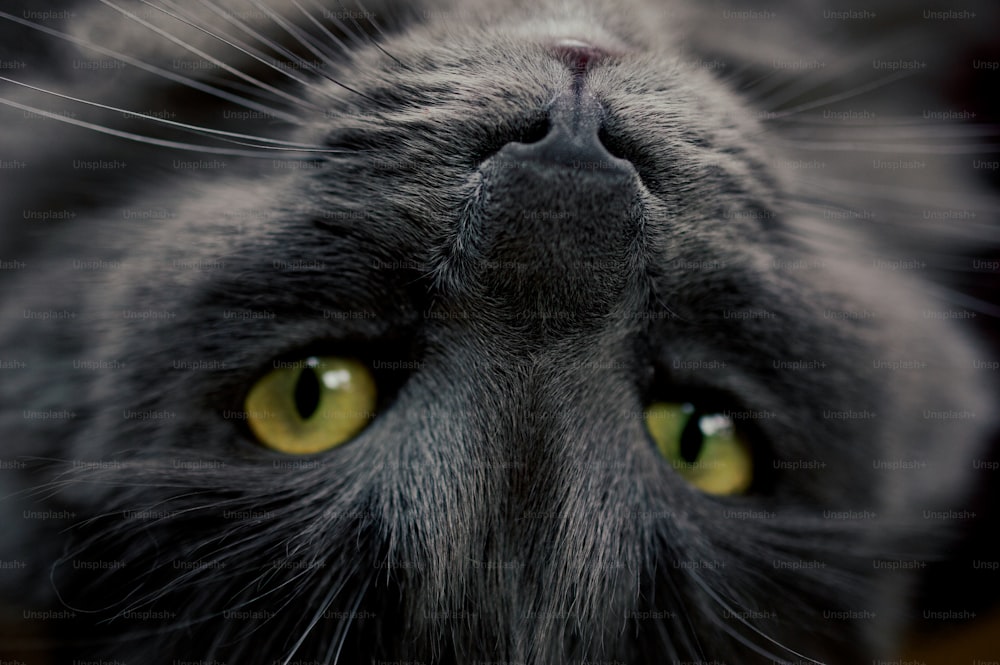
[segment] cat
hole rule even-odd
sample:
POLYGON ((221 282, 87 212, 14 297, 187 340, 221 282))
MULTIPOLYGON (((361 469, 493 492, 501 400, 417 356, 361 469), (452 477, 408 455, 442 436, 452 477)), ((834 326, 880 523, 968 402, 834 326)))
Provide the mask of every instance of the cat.
POLYGON ((995 237, 995 200, 975 172, 976 127, 913 121, 916 108, 952 115, 941 100, 963 40, 980 39, 988 20, 946 29, 884 2, 865 10, 636 0, 318 3, 314 0, 179 2, 24 3, 4 12, 2 328, 2 596, 19 658, 71 663, 864 663, 893 658, 916 617, 927 572, 961 547, 995 430, 995 357, 978 325, 996 309, 961 287, 996 268, 961 264, 959 281, 941 275, 995 237), (911 42, 872 32, 895 24, 911 42))

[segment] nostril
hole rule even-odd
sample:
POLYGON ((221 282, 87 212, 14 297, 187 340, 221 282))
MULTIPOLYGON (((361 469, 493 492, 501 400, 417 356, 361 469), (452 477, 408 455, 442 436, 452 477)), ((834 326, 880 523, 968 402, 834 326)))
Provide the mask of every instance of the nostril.
POLYGON ((606 127, 603 124, 598 131, 598 140, 605 149, 614 157, 631 161, 628 156, 624 143, 608 132, 606 127))
POLYGON ((491 157, 507 145, 512 143, 529 144, 538 143, 550 133, 552 126, 550 119, 544 115, 538 115, 530 119, 526 118, 516 127, 492 128, 472 156, 473 163, 477 165, 491 157))
POLYGON ((551 129, 551 121, 547 116, 543 116, 536 119, 529 125, 525 129, 517 138, 517 142, 527 144, 531 144, 539 142, 547 136, 551 129))

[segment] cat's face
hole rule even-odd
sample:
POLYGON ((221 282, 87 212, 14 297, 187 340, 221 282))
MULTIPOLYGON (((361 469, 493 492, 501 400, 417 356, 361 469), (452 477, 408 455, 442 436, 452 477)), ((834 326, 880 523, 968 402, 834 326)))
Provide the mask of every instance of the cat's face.
POLYGON ((65 248, 41 250, 47 269, 29 276, 7 311, 70 311, 74 317, 22 317, 12 334, 38 369, 18 387, 17 409, 71 409, 75 416, 9 424, 21 450, 44 449, 58 505, 75 510, 70 532, 50 536, 53 587, 78 615, 66 646, 143 662, 184 658, 249 663, 292 662, 859 662, 892 648, 906 607, 906 569, 938 550, 940 533, 925 535, 927 510, 951 507, 986 422, 988 398, 971 369, 975 351, 964 335, 934 315, 923 285, 887 267, 872 240, 799 205, 798 183, 757 109, 698 61, 683 33, 683 12, 595 3, 396 10, 393 31, 376 47, 363 36, 319 75, 301 67, 289 129, 269 135, 321 151, 246 164, 226 156, 169 154, 170 173, 150 189, 148 172, 131 183, 138 193, 66 230, 65 248), (352 358, 371 370, 373 415, 339 446, 300 457, 263 445, 246 400, 271 373, 323 357, 352 358), (749 482, 720 496, 688 480, 651 438, 650 406, 662 402, 693 404, 699 413, 722 415, 744 441, 749 482), (884 471, 900 462, 922 465, 910 474, 884 471), (104 262, 83 273, 70 260, 104 262))

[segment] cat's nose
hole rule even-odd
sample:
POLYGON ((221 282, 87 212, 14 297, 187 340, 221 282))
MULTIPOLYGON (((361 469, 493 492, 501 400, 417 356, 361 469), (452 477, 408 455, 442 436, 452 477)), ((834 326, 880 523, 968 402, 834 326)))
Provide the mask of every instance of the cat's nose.
POLYGON ((575 39, 568 38, 555 41, 550 48, 553 53, 567 64, 574 73, 583 74, 594 64, 611 55, 611 51, 605 48, 592 43, 575 39))
POLYGON ((532 143, 512 142, 503 147, 497 156, 512 163, 535 162, 551 167, 579 170, 598 173, 609 172, 618 175, 632 172, 631 164, 614 156, 603 143, 601 130, 605 117, 605 111, 599 100, 584 85, 575 85, 552 100, 547 110, 548 129, 541 139, 532 143))

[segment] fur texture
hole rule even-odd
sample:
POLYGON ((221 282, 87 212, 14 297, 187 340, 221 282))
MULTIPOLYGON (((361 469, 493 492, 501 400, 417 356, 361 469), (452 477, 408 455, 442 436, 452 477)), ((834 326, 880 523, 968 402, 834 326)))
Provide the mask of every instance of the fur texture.
POLYGON ((950 292, 939 271, 996 231, 986 224, 929 221, 924 210, 996 211, 949 129, 823 121, 822 110, 896 116, 933 103, 954 41, 911 51, 892 40, 819 29, 821 5, 760 19, 739 9, 646 1, 431 2, 304 8, 324 24, 325 34, 294 3, 155 4, 293 64, 274 68, 142 3, 52 3, 71 17, 38 21, 78 41, 47 35, 11 52, 33 65, 15 79, 121 109, 306 146, 259 160, 224 153, 264 149, 219 142, 8 84, 4 99, 116 130, 219 148, 224 154, 187 152, 114 138, 7 107, 3 138, 19 167, 2 199, 9 254, 25 265, 2 276, 2 349, 11 364, 2 383, 4 558, 25 564, 6 578, 7 599, 31 625, 40 617, 65 663, 85 655, 136 663, 602 662, 855 663, 892 655, 909 620, 921 565, 947 556, 969 492, 971 469, 994 426, 995 385, 976 363, 987 356, 961 312, 978 311, 950 292), (380 414, 353 442, 314 458, 285 458, 254 443, 240 412, 248 387, 277 360, 318 351, 361 357, 378 370, 380 414), (735 414, 754 442, 758 474, 749 496, 716 499, 689 487, 657 454, 642 426, 642 406, 658 398, 691 399, 735 414), (512 160, 511 143, 533 143, 553 129, 553 106, 580 78, 546 46, 559 37, 606 44, 619 54, 589 68, 582 84, 600 111, 600 141, 617 171, 512 160), (912 52, 935 63, 931 72, 888 84, 876 61, 907 60, 912 52), (234 69, 194 66, 203 58, 110 7, 115 5, 234 69), (79 42, 84 39, 172 74, 114 65, 79 42), (178 75, 231 96, 228 101, 183 84, 178 75), (922 160, 923 168, 872 166, 878 162, 922 160), (232 11, 255 37, 213 10, 232 11))

